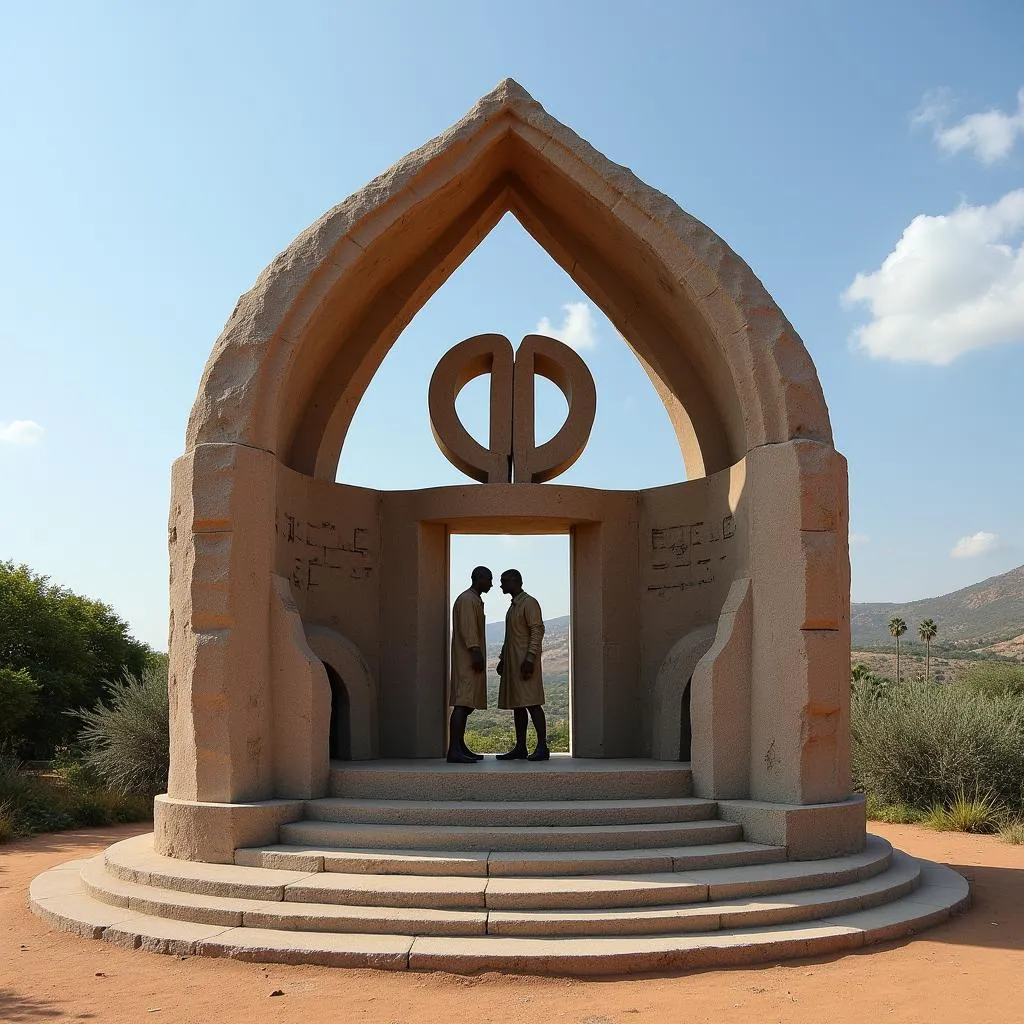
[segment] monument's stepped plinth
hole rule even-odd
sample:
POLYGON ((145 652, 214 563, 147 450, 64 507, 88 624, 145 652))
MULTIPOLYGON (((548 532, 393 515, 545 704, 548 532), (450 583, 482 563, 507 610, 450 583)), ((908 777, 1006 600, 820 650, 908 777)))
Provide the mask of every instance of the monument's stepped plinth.
POLYGON ((741 826, 719 819, 716 802, 692 798, 689 766, 664 762, 576 760, 557 756, 545 764, 488 760, 475 767, 428 761, 334 764, 330 797, 306 802, 304 821, 282 825, 279 845, 237 850, 235 865, 187 862, 157 855, 148 834, 114 845, 102 856, 65 865, 36 878, 30 893, 34 910, 56 926, 89 936, 158 952, 391 969, 516 970, 531 973, 594 974, 718 966, 834 953, 911 934, 967 905, 966 882, 949 868, 916 861, 870 835, 863 852, 813 862, 788 860, 786 848, 744 841, 741 826))

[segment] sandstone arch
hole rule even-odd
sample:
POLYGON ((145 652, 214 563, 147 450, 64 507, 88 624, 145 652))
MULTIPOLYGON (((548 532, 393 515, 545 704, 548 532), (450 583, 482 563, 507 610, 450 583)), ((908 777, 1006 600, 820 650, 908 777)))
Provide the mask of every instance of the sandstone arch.
MULTIPOLYGON (((240 301, 211 354, 189 422, 185 454, 174 464, 170 522, 172 771, 163 813, 323 794, 326 676, 310 646, 319 629, 341 634, 360 655, 369 716, 377 714, 381 756, 431 756, 441 751, 447 597, 435 581, 445 578, 448 532, 571 532, 575 567, 574 623, 581 642, 576 667, 588 688, 574 715, 574 753, 599 757, 647 756, 670 749, 658 743, 657 672, 679 639, 698 630, 716 639, 693 675, 694 779, 699 795, 753 802, 744 819, 748 833, 810 805, 836 801, 849 813, 848 711, 849 574, 846 464, 833 446, 828 414, 812 362, 795 332, 747 266, 716 234, 560 124, 514 82, 504 81, 451 129, 405 159, 319 220, 276 258, 240 301), (682 484, 631 492, 498 482, 387 494, 333 483, 338 459, 354 410, 391 344, 419 308, 508 210, 606 313, 644 365, 673 422, 690 478, 682 484)), ((158 821, 157 836, 189 832, 158 821)))
POLYGON ((206 443, 242 443, 271 452, 297 471, 332 480, 346 431, 362 393, 391 345, 409 320, 508 210, 610 318, 636 351, 669 409, 691 478, 726 468, 754 447, 801 437, 831 443, 831 428, 814 367, 797 335, 751 271, 716 234, 621 166, 612 163, 550 115, 516 83, 506 79, 446 133, 417 150, 316 222, 279 255, 239 303, 212 352, 190 417, 186 448, 206 443))

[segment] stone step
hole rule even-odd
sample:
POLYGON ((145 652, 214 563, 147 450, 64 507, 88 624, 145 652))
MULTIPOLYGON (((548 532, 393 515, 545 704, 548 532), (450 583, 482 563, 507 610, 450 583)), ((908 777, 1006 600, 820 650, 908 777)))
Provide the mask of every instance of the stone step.
POLYGON ((563 826, 630 824, 708 820, 717 818, 717 804, 713 801, 683 797, 628 800, 583 799, 575 800, 470 801, 384 800, 329 798, 312 800, 305 802, 304 815, 307 820, 351 823, 401 825, 490 826, 563 826))
POLYGON ((609 975, 724 967, 834 954, 907 936, 944 920, 970 903, 967 881, 945 866, 929 865, 922 871, 923 884, 896 901, 860 911, 789 925, 773 925, 686 934, 535 938, 492 935, 476 938, 415 938, 409 956, 409 968, 467 974, 496 970, 534 975, 609 975))
POLYGON ((786 859, 785 847, 769 846, 737 840, 658 848, 550 851, 497 851, 490 854, 487 864, 488 875, 525 877, 678 872, 779 862, 786 859))
POLYGON ((295 963, 386 969, 429 969, 465 973, 495 970, 532 974, 604 975, 731 966, 799 957, 822 956, 904 937, 943 920, 969 903, 970 895, 966 880, 947 867, 921 862, 920 887, 893 902, 809 922, 707 932, 654 935, 536 938, 497 935, 429 936, 329 932, 193 923, 133 911, 130 906, 116 906, 98 901, 84 888, 81 862, 56 867, 33 880, 29 899, 33 911, 55 928, 127 946, 171 954, 225 957, 258 962, 295 963))
POLYGON ((791 924, 863 910, 896 900, 912 892, 920 884, 919 862, 904 857, 883 873, 861 881, 825 889, 800 890, 787 894, 744 901, 715 901, 667 905, 635 905, 612 908, 564 910, 551 908, 513 911, 489 909, 487 916, 488 935, 532 937, 669 934, 741 929, 757 926, 791 924))
POLYGON ((599 850, 679 846, 742 840, 742 828, 738 824, 715 821, 653 823, 633 825, 587 825, 572 827, 526 826, 478 826, 352 824, 316 821, 293 822, 280 826, 279 837, 282 844, 338 848, 482 851, 599 850))
POLYGON ((389 892, 356 891, 354 903, 345 901, 351 893, 339 888, 331 894, 335 902, 319 902, 321 891, 312 886, 281 901, 203 896, 121 881, 106 872, 102 857, 83 863, 80 874, 84 888, 94 899, 138 913, 207 925, 256 927, 305 931, 368 932, 381 934, 543 936, 630 935, 708 931, 803 921, 865 909, 896 899, 915 889, 919 879, 919 862, 899 854, 890 870, 863 881, 830 889, 796 891, 786 896, 745 901, 702 902, 707 886, 675 886, 656 880, 614 892, 615 899, 631 901, 618 910, 607 906, 602 890, 552 890, 550 903, 521 898, 529 891, 509 880, 491 880, 484 895, 487 906, 472 910, 405 905, 410 897, 425 896, 429 901, 440 891, 437 887, 389 892), (521 910, 525 907, 541 906, 545 909, 521 910), (384 902, 366 903, 375 896, 384 902))
POLYGON ((449 764, 441 759, 383 760, 360 762, 332 762, 329 789, 331 796, 354 799, 430 801, 522 801, 590 799, 619 800, 674 798, 692 796, 692 775, 688 763, 632 759, 586 759, 554 754, 548 762, 498 761, 491 754, 476 765, 449 764))
POLYGON ((681 872, 517 877, 350 873, 327 871, 306 872, 233 865, 202 864, 165 858, 153 852, 151 835, 120 842, 104 852, 104 869, 121 881, 201 896, 350 905, 476 910, 489 908, 505 910, 607 908, 718 900, 750 899, 815 888, 828 888, 858 881, 883 873, 890 865, 893 851, 886 841, 873 838, 862 853, 820 861, 768 863, 681 872))
POLYGON ((785 861, 786 848, 739 841, 713 844, 638 850, 503 852, 460 853, 448 851, 370 850, 357 849, 339 850, 297 845, 277 845, 236 850, 235 861, 238 865, 309 872, 316 871, 386 874, 417 874, 463 876, 524 876, 653 873, 739 866, 785 861))
POLYGON ((295 930, 420 935, 486 935, 486 910, 467 911, 414 906, 340 905, 247 899, 193 894, 122 881, 106 871, 102 858, 95 858, 81 865, 81 877, 84 889, 96 900, 138 913, 207 925, 295 930))
POLYGON ((184 861, 157 854, 153 848, 153 833, 148 833, 115 843, 104 851, 103 858, 106 870, 123 881, 210 896, 236 896, 250 899, 283 900, 285 887, 309 877, 313 872, 302 870, 277 870, 235 865, 184 861))

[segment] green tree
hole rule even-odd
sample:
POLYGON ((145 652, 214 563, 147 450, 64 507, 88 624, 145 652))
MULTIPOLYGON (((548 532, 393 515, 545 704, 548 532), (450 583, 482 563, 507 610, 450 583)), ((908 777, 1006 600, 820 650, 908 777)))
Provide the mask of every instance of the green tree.
POLYGON ((77 707, 92 707, 103 694, 106 680, 120 678, 126 672, 138 675, 144 671, 151 650, 130 635, 128 626, 107 604, 80 596, 13 562, 0 562, 0 665, 26 671, 38 685, 36 706, 19 727, 19 752, 29 758, 50 758, 55 747, 73 740, 77 724, 65 712, 77 707))
POLYGON ((21 725, 33 714, 38 700, 39 686, 26 669, 15 669, 9 666, 0 668, 0 749, 14 742, 19 738, 21 725))
POLYGON ((871 676, 871 672, 869 666, 863 663, 856 663, 851 668, 851 682, 855 684, 868 680, 871 676))
POLYGON ((907 631, 907 626, 904 620, 894 615, 889 621, 888 628, 890 635, 894 637, 896 644, 896 681, 898 685, 900 681, 900 637, 907 631))
POLYGON ((927 618, 920 623, 918 630, 918 637, 925 643, 926 649, 926 681, 931 682, 930 669, 930 644, 937 634, 938 630, 936 623, 931 618, 927 618))

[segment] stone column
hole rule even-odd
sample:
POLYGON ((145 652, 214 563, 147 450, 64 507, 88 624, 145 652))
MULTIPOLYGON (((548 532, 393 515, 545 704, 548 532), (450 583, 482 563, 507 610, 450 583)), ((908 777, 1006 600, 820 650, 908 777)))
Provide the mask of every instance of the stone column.
POLYGON ((618 501, 613 508, 618 514, 602 522, 576 524, 572 531, 572 663, 570 684, 572 688, 572 752, 575 757, 640 757, 643 747, 640 683, 640 642, 638 589, 637 526, 635 511, 631 518, 618 501))
POLYGON ((751 646, 751 798, 775 803, 806 804, 843 800, 850 794, 849 711, 849 654, 850 646, 847 475, 845 459, 826 443, 800 440, 753 449, 747 456, 747 482, 742 502, 750 519, 750 557, 753 597, 753 630, 751 646))
POLYGON ((169 679, 171 762, 168 794, 174 800, 241 803, 274 797, 269 658, 269 616, 274 528, 274 457, 267 452, 236 444, 203 444, 178 459, 173 466, 169 529, 171 613, 169 643, 169 679))
POLYGON ((444 754, 447 686, 448 590, 447 530, 443 523, 423 523, 407 517, 408 507, 399 495, 394 502, 384 502, 382 560, 379 715, 381 728, 380 753, 382 757, 438 757, 444 754))

